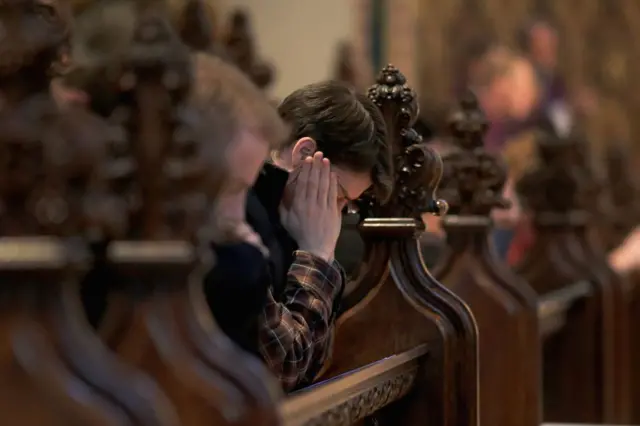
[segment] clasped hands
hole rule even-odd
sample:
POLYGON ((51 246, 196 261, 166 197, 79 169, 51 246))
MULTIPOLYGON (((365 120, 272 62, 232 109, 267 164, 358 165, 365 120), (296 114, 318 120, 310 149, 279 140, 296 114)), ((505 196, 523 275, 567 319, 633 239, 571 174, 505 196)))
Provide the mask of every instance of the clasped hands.
MULTIPOLYGON (((341 228, 341 213, 338 208, 338 187, 337 176, 331 171, 330 162, 321 152, 317 152, 311 157, 305 158, 300 166, 290 173, 279 211, 282 225, 297 243, 300 250, 306 251, 328 262, 333 262, 335 248, 341 228)), ((245 221, 246 201, 246 191, 236 191, 232 193, 223 193, 218 197, 213 217, 213 241, 219 244, 244 242, 259 248, 267 256, 268 252, 258 234, 245 221)))
POLYGON ((290 175, 282 202, 280 206, 280 216, 282 225, 298 244, 300 250, 306 251, 328 262, 332 262, 336 245, 341 228, 341 213, 338 207, 338 182, 336 174, 331 170, 330 161, 324 157, 321 152, 317 152, 311 157, 305 158, 300 166, 293 171, 290 175))

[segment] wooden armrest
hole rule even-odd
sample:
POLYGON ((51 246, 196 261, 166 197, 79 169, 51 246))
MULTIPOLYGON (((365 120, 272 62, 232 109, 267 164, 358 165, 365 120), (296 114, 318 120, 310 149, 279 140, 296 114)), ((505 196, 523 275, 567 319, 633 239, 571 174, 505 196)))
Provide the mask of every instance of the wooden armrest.
POLYGON ((279 410, 285 426, 351 424, 375 412, 406 395, 412 387, 417 374, 420 359, 428 353, 426 345, 421 345, 409 351, 386 358, 361 368, 306 388, 293 394, 280 405, 279 410))
POLYGON ((580 281, 569 286, 546 294, 540 297, 538 304, 538 316, 540 323, 540 331, 542 336, 547 337, 559 331, 565 325, 567 312, 572 305, 580 299, 587 296, 590 292, 591 284, 587 281, 580 281))

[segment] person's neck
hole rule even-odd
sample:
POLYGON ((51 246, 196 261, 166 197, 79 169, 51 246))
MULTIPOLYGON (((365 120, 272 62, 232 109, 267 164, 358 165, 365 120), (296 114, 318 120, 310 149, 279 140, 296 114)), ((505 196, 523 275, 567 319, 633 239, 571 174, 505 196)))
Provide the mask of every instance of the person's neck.
POLYGON ((291 164, 291 161, 286 161, 283 157, 282 153, 279 153, 274 151, 271 155, 270 158, 270 163, 279 168, 288 172, 292 172, 293 168, 291 164))
POLYGON ((256 181, 253 186, 253 192, 258 198, 270 215, 277 216, 278 208, 283 195, 288 178, 288 172, 275 164, 271 163, 266 163, 260 173, 256 181))

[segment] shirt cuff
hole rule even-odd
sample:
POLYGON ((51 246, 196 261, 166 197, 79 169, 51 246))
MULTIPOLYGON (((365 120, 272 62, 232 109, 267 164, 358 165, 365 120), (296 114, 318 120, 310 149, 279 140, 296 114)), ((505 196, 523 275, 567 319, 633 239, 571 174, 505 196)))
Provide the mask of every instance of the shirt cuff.
POLYGON ((298 250, 294 252, 294 260, 292 265, 292 269, 303 269, 307 278, 303 280, 307 286, 323 295, 327 296, 330 300, 335 300, 338 295, 341 294, 345 281, 346 274, 340 264, 334 260, 330 263, 306 251, 298 250), (317 279, 307 279, 313 277, 317 279))

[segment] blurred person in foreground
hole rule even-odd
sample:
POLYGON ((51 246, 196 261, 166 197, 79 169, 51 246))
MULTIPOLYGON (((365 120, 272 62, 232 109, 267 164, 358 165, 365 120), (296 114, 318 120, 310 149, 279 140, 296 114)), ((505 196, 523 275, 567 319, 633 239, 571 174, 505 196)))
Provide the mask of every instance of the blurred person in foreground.
MULTIPOLYGON (((221 183, 212 214, 212 249, 216 252, 217 263, 204 279, 204 291, 215 318, 225 333, 246 350, 262 358, 287 391, 305 384, 314 376, 331 349, 331 328, 344 283, 341 267, 334 262, 333 253, 340 228, 340 208, 373 185, 383 198, 390 187, 387 175, 379 169, 381 151, 386 151, 384 125, 377 107, 366 99, 343 87, 326 84, 311 86, 288 97, 280 107, 280 115, 260 90, 238 69, 220 58, 204 53, 192 54, 194 79, 186 106, 198 116, 196 134, 203 138, 207 149, 220 151, 215 169, 220 173, 221 183), (271 151, 278 153, 273 164, 263 166, 271 151)), ((128 52, 135 26, 132 2, 116 1, 86 10, 77 22, 81 37, 74 38, 73 68, 64 78, 68 87, 86 94, 86 107, 101 116, 108 117, 119 102, 116 82, 103 78, 105 67, 128 52)), ((106 273, 93 277, 85 288, 95 295, 96 280, 108 281, 106 273)), ((90 313, 97 306, 93 297, 85 306, 90 313)), ((63 105, 71 100, 62 96, 63 105)))

